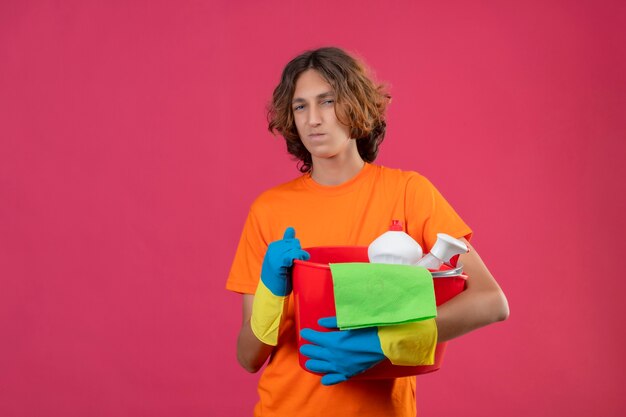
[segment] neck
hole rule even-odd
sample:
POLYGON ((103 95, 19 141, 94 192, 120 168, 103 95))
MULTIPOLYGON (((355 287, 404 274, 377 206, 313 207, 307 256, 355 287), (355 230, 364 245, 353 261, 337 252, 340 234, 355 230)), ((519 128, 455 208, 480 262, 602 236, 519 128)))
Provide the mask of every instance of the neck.
POLYGON ((350 156, 342 156, 338 155, 333 158, 323 159, 313 158, 313 163, 311 173, 311 177, 317 184, 328 186, 334 186, 339 185, 355 177, 363 168, 365 163, 357 152, 355 157, 354 153, 350 156))

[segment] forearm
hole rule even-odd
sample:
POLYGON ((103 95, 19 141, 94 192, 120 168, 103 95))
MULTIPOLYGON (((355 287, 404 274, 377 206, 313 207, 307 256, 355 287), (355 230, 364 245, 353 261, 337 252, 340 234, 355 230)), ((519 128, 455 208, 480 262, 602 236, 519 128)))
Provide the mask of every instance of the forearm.
POLYGON ((495 322, 507 319, 509 314, 509 309, 506 297, 478 254, 465 239, 461 238, 471 249, 469 253, 461 256, 459 261, 463 264, 465 273, 469 276, 466 290, 438 308, 438 315, 436 319, 439 341, 446 341, 495 322))
POLYGON ((492 323, 504 320, 508 317, 508 305, 503 293, 499 290, 482 290, 484 291, 465 292, 460 294, 438 308, 438 314, 436 320, 438 332, 438 341, 441 342, 447 341, 492 323))
POLYGON ((262 342, 256 337, 252 331, 250 324, 250 319, 249 317, 242 323, 237 342, 237 359, 241 366, 249 372, 253 373, 258 371, 263 365, 272 352, 273 347, 262 342))

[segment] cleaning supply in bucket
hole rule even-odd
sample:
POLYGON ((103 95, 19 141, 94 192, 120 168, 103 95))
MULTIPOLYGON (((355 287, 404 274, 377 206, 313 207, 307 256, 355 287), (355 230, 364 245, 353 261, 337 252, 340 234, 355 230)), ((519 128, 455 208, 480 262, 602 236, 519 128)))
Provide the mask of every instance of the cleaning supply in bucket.
POLYGON ((423 252, 421 246, 413 238, 403 231, 402 221, 398 220, 392 220, 389 230, 374 240, 368 247, 368 255, 370 263, 400 264, 409 265, 414 265, 422 258, 423 252))
POLYGON ((421 266, 431 270, 439 270, 442 265, 445 264, 450 265, 450 261, 454 256, 467 253, 469 249, 465 243, 444 233, 437 233, 437 239, 430 252, 416 263, 417 266, 421 266))

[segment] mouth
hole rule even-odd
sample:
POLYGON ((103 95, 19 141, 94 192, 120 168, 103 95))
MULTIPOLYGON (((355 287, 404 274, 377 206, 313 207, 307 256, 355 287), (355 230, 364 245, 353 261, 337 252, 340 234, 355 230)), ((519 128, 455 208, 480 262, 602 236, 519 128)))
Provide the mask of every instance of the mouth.
POLYGON ((310 138, 316 138, 326 135, 323 133, 312 133, 308 135, 310 138))

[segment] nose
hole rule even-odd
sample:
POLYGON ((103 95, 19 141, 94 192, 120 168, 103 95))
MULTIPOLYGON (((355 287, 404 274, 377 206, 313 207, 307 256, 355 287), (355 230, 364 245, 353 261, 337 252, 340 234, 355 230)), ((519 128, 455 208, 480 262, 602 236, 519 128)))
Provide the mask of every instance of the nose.
POLYGON ((309 107, 308 118, 308 122, 310 126, 319 126, 321 123, 321 113, 319 109, 315 106, 311 106, 309 107))

